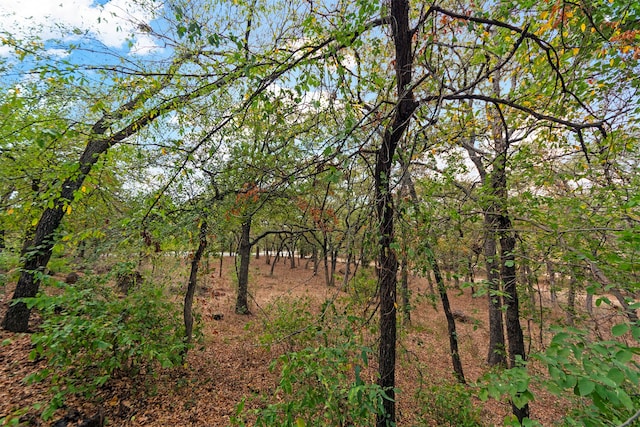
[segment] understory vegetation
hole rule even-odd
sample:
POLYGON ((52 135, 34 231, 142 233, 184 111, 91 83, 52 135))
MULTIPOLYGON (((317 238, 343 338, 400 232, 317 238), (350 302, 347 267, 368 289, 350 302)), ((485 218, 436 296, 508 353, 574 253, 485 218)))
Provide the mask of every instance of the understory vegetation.
POLYGON ((640 420, 640 2, 625 0, 430 0, 132 0, 58 1, 24 0, 0 5, 0 425, 149 425, 324 426, 495 425, 628 426, 640 420))

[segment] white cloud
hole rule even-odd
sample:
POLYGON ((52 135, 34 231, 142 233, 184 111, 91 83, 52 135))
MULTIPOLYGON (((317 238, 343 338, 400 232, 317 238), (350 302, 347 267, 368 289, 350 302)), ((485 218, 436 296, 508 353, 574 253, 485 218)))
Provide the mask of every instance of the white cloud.
POLYGON ((101 6, 92 0, 0 0, 0 31, 8 32, 18 39, 28 35, 37 35, 44 40, 59 38, 68 41, 79 40, 86 33, 112 48, 121 48, 126 44, 133 33, 137 34, 135 43, 140 43, 147 50, 158 48, 150 36, 138 32, 138 25, 150 23, 154 18, 154 7, 148 0, 111 0, 101 6))

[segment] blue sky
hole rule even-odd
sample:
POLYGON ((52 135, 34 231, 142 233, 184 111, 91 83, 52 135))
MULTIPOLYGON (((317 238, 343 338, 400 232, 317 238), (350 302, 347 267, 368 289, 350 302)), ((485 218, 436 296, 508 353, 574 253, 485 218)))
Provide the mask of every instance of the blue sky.
MULTIPOLYGON (((43 41, 55 39, 68 43, 76 43, 81 40, 92 39, 110 49, 119 50, 128 50, 130 54, 144 55, 160 48, 155 41, 145 33, 138 30, 138 25, 150 23, 154 17, 153 8, 162 7, 162 3, 149 0, 22 0, 0 0, 0 32, 10 34, 15 38, 20 39, 30 35, 37 35, 43 41), (128 42, 133 33, 135 37, 133 46, 129 51, 128 42)), ((0 46, 0 56, 8 56, 12 52, 7 46, 0 46)))

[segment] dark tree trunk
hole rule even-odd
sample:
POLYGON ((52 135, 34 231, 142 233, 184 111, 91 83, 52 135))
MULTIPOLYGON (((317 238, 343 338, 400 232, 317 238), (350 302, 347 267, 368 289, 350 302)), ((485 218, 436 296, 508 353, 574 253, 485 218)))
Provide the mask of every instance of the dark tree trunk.
MULTIPOLYGON (((197 284, 197 277, 200 261, 207 245, 207 223, 204 219, 200 225, 199 238, 199 244, 191 262, 191 267, 187 290, 185 297, 184 306, 185 341, 188 345, 192 340, 193 324, 193 319, 192 310, 193 300, 197 284)), ((186 347, 184 356, 186 355, 186 347)))
POLYGON ((281 241, 277 250, 270 269, 270 276, 273 276, 275 267, 280 257, 281 251, 282 253, 282 249, 284 242, 285 241, 281 241))
POLYGON ((500 280, 497 257, 497 249, 492 218, 489 214, 485 214, 485 224, 486 228, 485 235, 484 252, 487 272, 489 313, 489 347, 487 363, 491 366, 503 365, 506 366, 506 350, 504 332, 504 327, 502 313, 502 302, 499 294, 500 290, 500 280))
POLYGON ((428 244, 427 251, 430 263, 434 273, 436 283, 447 322, 452 362, 456 379, 462 384, 466 383, 459 353, 455 319, 451 310, 446 290, 446 286, 440 271, 440 269, 432 249, 428 244))
POLYGON ((38 276, 44 273, 47 264, 52 254, 52 249, 58 237, 54 234, 61 222, 65 211, 72 201, 74 194, 81 186, 92 167, 97 161, 100 154, 105 152, 111 146, 107 140, 95 139, 88 143, 80 159, 78 172, 63 182, 60 196, 54 203, 54 207, 45 209, 36 226, 33 238, 25 247, 22 254, 24 261, 23 267, 12 299, 14 303, 9 306, 2 324, 4 329, 14 332, 27 332, 30 310, 24 302, 15 302, 16 298, 35 297, 38 291, 40 283, 38 276))
POLYGON ((396 316, 397 257, 392 247, 394 240, 394 223, 395 209, 390 182, 396 149, 408 126, 409 121, 417 107, 412 90, 410 89, 412 77, 412 34, 409 23, 409 0, 391 0, 391 25, 395 51, 396 80, 398 100, 393 119, 384 132, 381 145, 376 153, 376 162, 374 172, 375 194, 375 202, 378 224, 380 277, 379 275, 380 309, 379 383, 389 398, 383 401, 384 414, 377 415, 377 427, 385 427, 396 423, 395 399, 395 377, 397 321, 396 316))
POLYGON ((551 261, 547 260, 546 265, 547 269, 547 273, 549 277, 548 282, 549 289, 551 302, 554 304, 557 302, 556 281, 556 277, 555 270, 551 261))
POLYGON ((511 230, 511 224, 509 218, 503 217, 502 226, 504 231, 500 239, 501 253, 501 275, 504 286, 505 297, 504 302, 506 306, 506 323, 507 335, 509 346, 509 358, 511 367, 515 367, 516 357, 520 356, 523 361, 526 359, 523 333, 520 322, 519 313, 519 300, 516 285, 516 270, 514 253, 516 240, 511 233, 505 230, 511 230))
POLYGON ((236 314, 250 314, 248 303, 248 285, 249 265, 251 253, 250 230, 251 226, 251 216, 246 217, 241 227, 241 236, 239 246, 240 266, 238 272, 238 291, 235 309, 236 314))
POLYGON ((224 255, 223 251, 220 252, 219 269, 219 277, 222 277, 222 271, 223 265, 224 255))

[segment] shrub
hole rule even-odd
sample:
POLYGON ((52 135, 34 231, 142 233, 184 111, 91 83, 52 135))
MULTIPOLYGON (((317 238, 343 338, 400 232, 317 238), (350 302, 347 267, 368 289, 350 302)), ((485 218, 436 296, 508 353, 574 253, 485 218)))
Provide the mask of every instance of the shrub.
POLYGON ((150 285, 140 287, 125 297, 117 297, 110 288, 95 280, 81 280, 74 286, 58 283, 63 292, 53 296, 42 295, 24 300, 28 305, 41 311, 44 319, 41 331, 33 335, 32 359, 43 357, 48 361, 47 368, 28 377, 26 381, 50 380, 53 397, 42 417, 46 419, 63 404, 65 396, 72 393, 88 394, 104 384, 115 375, 135 375, 144 370, 151 372, 155 366, 170 367, 179 364, 185 347, 179 321, 174 315, 180 311, 166 300, 161 289, 150 285))
MULTIPOLYGON (((363 426, 374 425, 376 415, 383 413, 383 399, 389 398, 379 385, 364 382, 360 376, 362 369, 367 367, 370 349, 349 343, 334 347, 308 347, 298 352, 294 352, 283 355, 271 365, 271 370, 280 367, 280 381, 275 393, 280 402, 267 405, 265 408, 252 411, 256 417, 255 426, 342 426, 346 425, 363 426)), ((232 420, 234 425, 246 426, 243 401, 238 405, 236 415, 232 420)))
POLYGON ((445 384, 434 385, 419 391, 416 396, 422 406, 422 411, 421 415, 422 421, 425 425, 429 425, 434 422, 439 426, 468 427, 482 426, 480 414, 480 409, 473 406, 471 399, 471 394, 467 387, 461 384, 445 384))

